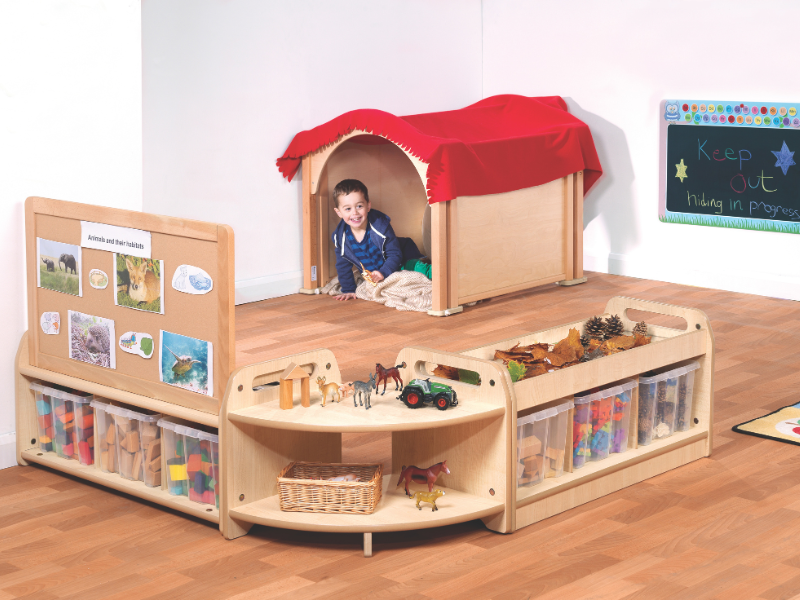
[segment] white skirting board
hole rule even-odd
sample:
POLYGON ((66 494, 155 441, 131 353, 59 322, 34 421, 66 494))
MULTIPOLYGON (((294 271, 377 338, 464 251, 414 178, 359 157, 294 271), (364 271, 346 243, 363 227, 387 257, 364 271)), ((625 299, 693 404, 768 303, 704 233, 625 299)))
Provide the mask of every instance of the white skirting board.
POLYGON ((584 270, 680 284, 776 298, 800 301, 800 276, 770 274, 761 272, 727 271, 710 272, 698 269, 685 268, 681 265, 667 265, 643 261, 630 255, 612 253, 606 254, 592 253, 587 249, 584 253, 584 270))
POLYGON ((17 465, 16 454, 16 435, 13 433, 0 434, 0 469, 3 469, 17 465))
POLYGON ((245 280, 235 282, 235 304, 239 305, 297 293, 303 284, 303 274, 301 270, 245 280))

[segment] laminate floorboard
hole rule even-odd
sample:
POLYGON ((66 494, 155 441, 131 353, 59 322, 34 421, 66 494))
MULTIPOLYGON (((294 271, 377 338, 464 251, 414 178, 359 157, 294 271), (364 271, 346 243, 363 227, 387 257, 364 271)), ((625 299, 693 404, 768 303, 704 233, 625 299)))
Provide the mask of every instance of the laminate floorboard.
MULTIPOLYGON (((434 599, 668 599, 685 598, 782 600, 800 596, 800 447, 733 433, 731 426, 800 400, 800 306, 796 302, 589 272, 588 284, 566 288, 550 286, 491 299, 448 319, 398 311, 359 301, 340 303, 329 297, 295 295, 237 307, 237 364, 244 365, 325 346, 335 353, 345 380, 367 379, 377 362, 392 366, 403 346, 422 346, 457 351, 600 314, 610 296, 619 295, 699 308, 710 316, 716 341, 714 449, 712 455, 507 535, 490 532, 478 521, 428 530, 373 535, 374 557, 363 559, 360 535, 311 533, 256 527, 246 536, 229 542, 210 524, 35 465, 0 470, 0 600, 30 598, 41 600, 267 599, 292 600, 317 598, 434 599)), ((344 434, 343 455, 347 461, 392 463, 389 434, 344 434)), ((676 327, 676 318, 657 317, 647 322, 676 327)), ((373 402, 396 402, 393 388, 373 402)))

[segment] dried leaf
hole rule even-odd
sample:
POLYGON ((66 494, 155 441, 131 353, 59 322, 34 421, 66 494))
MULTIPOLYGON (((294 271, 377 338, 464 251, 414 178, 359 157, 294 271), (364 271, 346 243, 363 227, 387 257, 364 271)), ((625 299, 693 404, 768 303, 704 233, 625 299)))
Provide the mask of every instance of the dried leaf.
POLYGON ((634 334, 635 340, 633 347, 637 347, 645 345, 651 343, 652 338, 644 335, 642 335, 638 334, 634 334))
POLYGON ((634 347, 635 340, 635 336, 618 336, 608 340, 605 342, 608 347, 614 349, 627 350, 634 347))
POLYGON ((433 371, 433 375, 444 378, 452 380, 459 380, 458 368, 456 368, 444 365, 438 365, 433 371))
POLYGON ((568 336, 556 344, 553 349, 553 352, 567 357, 576 356, 578 360, 583 355, 584 349, 580 339, 580 334, 577 329, 573 328, 569 330, 568 336))

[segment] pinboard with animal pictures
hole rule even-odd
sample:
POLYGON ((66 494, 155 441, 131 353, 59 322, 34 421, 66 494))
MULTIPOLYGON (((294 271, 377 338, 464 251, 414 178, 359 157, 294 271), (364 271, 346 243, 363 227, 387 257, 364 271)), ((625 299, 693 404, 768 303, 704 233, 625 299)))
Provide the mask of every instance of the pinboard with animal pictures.
POLYGON ((35 197, 26 200, 26 231, 30 365, 77 377, 125 391, 216 414, 234 363, 234 260, 233 232, 230 226, 35 197))

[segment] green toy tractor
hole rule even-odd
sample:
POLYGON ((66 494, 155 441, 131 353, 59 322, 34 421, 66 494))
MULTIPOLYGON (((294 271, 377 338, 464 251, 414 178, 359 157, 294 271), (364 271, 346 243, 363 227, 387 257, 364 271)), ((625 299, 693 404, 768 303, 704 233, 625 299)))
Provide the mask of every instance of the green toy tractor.
POLYGON ((453 407, 457 406, 458 402, 456 393, 453 388, 445 384, 430 381, 430 379, 414 379, 406 385, 398 399, 402 400, 408 408, 419 408, 425 405, 425 403, 434 403, 439 410, 445 410, 449 407, 453 407))

